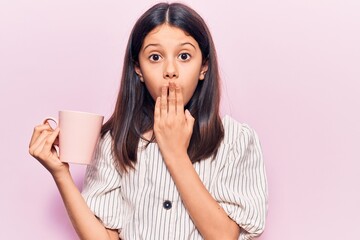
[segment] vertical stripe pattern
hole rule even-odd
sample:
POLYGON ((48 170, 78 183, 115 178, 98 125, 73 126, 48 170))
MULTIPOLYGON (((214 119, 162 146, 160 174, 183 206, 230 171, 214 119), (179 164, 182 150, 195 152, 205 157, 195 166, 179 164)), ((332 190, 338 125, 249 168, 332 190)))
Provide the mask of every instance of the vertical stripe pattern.
MULTIPOLYGON (((152 239, 181 239, 198 240, 203 239, 191 219, 184 206, 174 183, 166 167, 156 143, 149 144, 147 148, 143 148, 145 143, 141 140, 139 145, 138 160, 134 170, 131 170, 127 173, 121 173, 116 170, 111 151, 111 134, 106 134, 99 143, 96 151, 94 164, 88 166, 86 173, 83 196, 90 208, 107 228, 118 229, 122 240, 152 239)), ((194 164, 195 169, 205 186, 214 198, 222 207, 225 211, 242 229, 239 240, 248 240, 260 235, 264 231, 267 206, 267 181, 261 148, 257 134, 249 126, 237 122, 228 116, 224 116, 223 121, 225 137, 215 158, 203 160, 194 164)))

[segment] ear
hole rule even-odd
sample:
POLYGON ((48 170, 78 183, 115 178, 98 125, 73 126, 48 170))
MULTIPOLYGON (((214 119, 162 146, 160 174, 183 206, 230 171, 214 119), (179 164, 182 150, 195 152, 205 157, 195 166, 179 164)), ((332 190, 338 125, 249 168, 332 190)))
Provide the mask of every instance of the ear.
POLYGON ((141 82, 144 82, 143 76, 139 65, 137 63, 135 66, 135 71, 136 73, 139 77, 141 82))
POLYGON ((200 74, 199 76, 199 80, 203 80, 205 79, 205 75, 208 69, 208 63, 206 62, 201 68, 200 74))

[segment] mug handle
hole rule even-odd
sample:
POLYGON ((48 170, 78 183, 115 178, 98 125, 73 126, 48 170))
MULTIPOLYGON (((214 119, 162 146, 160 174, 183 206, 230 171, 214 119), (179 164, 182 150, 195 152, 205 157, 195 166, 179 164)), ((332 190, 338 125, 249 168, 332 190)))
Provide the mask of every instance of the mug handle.
POLYGON ((55 127, 58 126, 58 120, 56 118, 52 117, 47 117, 43 120, 43 124, 44 124, 50 121, 54 122, 56 125, 55 127))

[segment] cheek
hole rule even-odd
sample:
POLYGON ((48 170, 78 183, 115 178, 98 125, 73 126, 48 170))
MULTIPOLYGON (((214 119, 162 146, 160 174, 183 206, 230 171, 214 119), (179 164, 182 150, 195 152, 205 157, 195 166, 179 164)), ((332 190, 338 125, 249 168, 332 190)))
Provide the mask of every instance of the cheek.
POLYGON ((185 105, 189 102, 193 95, 197 86, 198 81, 197 83, 197 81, 193 83, 192 84, 187 86, 188 87, 182 87, 183 92, 183 96, 184 104, 185 105))
POLYGON ((144 81, 145 86, 148 91, 155 102, 156 98, 161 96, 161 90, 162 86, 166 85, 166 81, 165 81, 161 79, 156 78, 156 79, 145 78, 144 81))

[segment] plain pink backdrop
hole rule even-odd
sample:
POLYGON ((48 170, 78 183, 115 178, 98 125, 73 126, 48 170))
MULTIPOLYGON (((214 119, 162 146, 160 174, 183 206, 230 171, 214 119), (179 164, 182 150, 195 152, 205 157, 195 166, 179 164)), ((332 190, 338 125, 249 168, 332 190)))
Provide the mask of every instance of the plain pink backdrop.
MULTIPOLYGON (((357 230, 360 222, 359 191, 360 175, 359 151, 360 127, 360 0, 295 0, 211 1, 189 0, 185 2, 197 10, 205 19, 211 30, 217 47, 223 80, 223 94, 222 113, 226 113, 256 129, 262 142, 269 183, 269 210, 266 230, 260 240, 349 239, 359 239, 357 230)), ((143 0, 125 1, 64 0, 60 1, 28 0, 1 0, 0 5, 0 56, 1 166, 0 175, 1 193, 0 202, 1 224, 0 239, 49 239, 53 240, 76 239, 56 188, 48 172, 36 161, 28 155, 28 143, 34 126, 47 116, 56 116, 58 110, 65 109, 95 112, 109 117, 113 108, 118 88, 125 45, 131 28, 139 15, 155 2, 143 0)), ((72 166, 73 177, 81 189, 84 171, 84 166, 72 166)))

